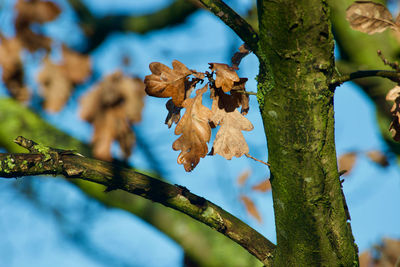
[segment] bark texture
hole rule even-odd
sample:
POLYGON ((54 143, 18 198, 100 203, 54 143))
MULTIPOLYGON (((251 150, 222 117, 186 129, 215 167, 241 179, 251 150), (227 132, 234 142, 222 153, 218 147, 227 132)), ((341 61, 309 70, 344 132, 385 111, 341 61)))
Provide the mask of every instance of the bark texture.
POLYGON ((274 266, 351 266, 358 265, 357 248, 354 243, 345 202, 340 185, 335 148, 334 129, 333 92, 328 88, 334 71, 333 38, 331 31, 329 8, 324 0, 315 1, 307 0, 292 1, 288 0, 265 1, 259 0, 258 5, 260 28, 259 36, 260 40, 258 52, 260 61, 260 70, 258 78, 258 99, 267 137, 277 235, 277 248, 274 260, 274 266))

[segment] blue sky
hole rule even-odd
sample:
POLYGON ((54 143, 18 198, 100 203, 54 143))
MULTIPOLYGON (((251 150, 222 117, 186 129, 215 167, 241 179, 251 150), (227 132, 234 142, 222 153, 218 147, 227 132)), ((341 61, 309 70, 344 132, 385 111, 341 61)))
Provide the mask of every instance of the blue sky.
MULTIPOLYGON (((73 241, 75 230, 72 225, 85 223, 85 238, 91 242, 94 249, 122 259, 117 266, 179 266, 182 260, 182 252, 176 244, 147 224, 125 212, 112 209, 106 209, 82 195, 78 190, 59 179, 45 178, 33 178, 32 183, 40 193, 41 200, 49 206, 60 204, 66 211, 67 221, 71 223, 71 227, 60 227, 50 208, 39 208, 28 199, 22 197, 8 181, 0 180, 0 252, 0 266, 103 266, 91 257, 73 241), (91 216, 84 215, 87 208, 91 216)), ((209 62, 229 63, 232 47, 238 47, 241 43, 231 30, 205 10, 190 16, 187 23, 177 27, 160 30, 143 36, 131 33, 113 35, 92 54, 95 69, 100 77, 121 68, 121 56, 128 55, 133 63, 125 69, 126 73, 143 77, 149 74, 148 63, 158 61, 170 66, 173 59, 177 59, 192 69, 205 71, 209 62)), ((249 217, 237 197, 244 190, 237 187, 235 179, 243 171, 251 168, 252 174, 248 184, 254 184, 268 176, 268 170, 257 162, 244 158, 228 161, 218 156, 204 158, 192 173, 187 173, 176 162, 177 152, 170 148, 176 137, 163 123, 166 115, 164 108, 165 99, 147 98, 143 120, 135 129, 153 145, 153 153, 159 157, 165 177, 174 183, 186 186, 193 192, 214 202, 240 218, 273 241, 275 236, 271 193, 251 195, 263 216, 262 224, 249 217)), ((352 219, 352 229, 361 252, 385 237, 400 237, 399 221, 400 185, 399 169, 393 159, 389 168, 383 169, 362 156, 358 160, 354 170, 346 179, 343 186, 352 219)), ((370 100, 353 84, 344 84, 335 93, 336 138, 338 155, 350 151, 387 150, 377 127, 374 108, 370 100)), ((88 143, 92 133, 91 126, 79 118, 78 97, 88 91, 81 87, 68 103, 65 109, 57 114, 41 114, 51 123, 88 143)), ((120 12, 139 14, 151 11, 170 2, 162 0, 153 1, 105 0, 99 1, 85 0, 92 10, 103 15, 120 12)), ((45 27, 45 32, 54 37, 57 46, 64 42, 73 47, 79 46, 83 36, 74 22, 72 14, 65 1, 57 1, 65 11, 59 19, 45 27)), ((246 134, 252 156, 267 160, 266 142, 256 100, 253 96, 248 117, 256 129, 246 134)), ((240 77, 248 77, 247 90, 256 91, 255 77, 258 71, 258 62, 253 54, 243 60, 239 73, 240 77)), ((0 28, 7 35, 12 35, 14 31, 9 26, 12 21, 11 9, 14 1, 4 0, 0 3, 4 8, 0 13, 0 28)), ((27 68, 27 80, 33 85, 42 54, 30 55, 24 57, 31 62, 27 68)), ((137 147, 129 161, 144 170, 149 167, 143 152, 137 147)), ((250 5, 249 1, 231 1, 234 7, 244 10, 250 5)), ((119 150, 117 144, 113 148, 114 155, 119 156, 119 150)), ((58 54, 54 51, 53 55, 56 59, 58 54)))

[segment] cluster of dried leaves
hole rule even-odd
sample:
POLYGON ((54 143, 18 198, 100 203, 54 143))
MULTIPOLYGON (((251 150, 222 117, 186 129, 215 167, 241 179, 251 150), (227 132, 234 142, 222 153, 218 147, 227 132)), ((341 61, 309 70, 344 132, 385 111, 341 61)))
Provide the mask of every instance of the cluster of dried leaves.
POLYGON ((396 266, 396 267, 400 265, 400 240, 392 239, 388 238, 384 238, 382 244, 376 245, 371 251, 367 251, 360 254, 359 258, 360 262, 360 267, 383 267, 396 266))
MULTIPOLYGON (((255 218, 259 223, 262 223, 262 218, 255 204, 251 198, 245 193, 241 193, 239 197, 240 200, 244 205, 248 214, 255 218)), ((263 180, 257 184, 253 185, 251 188, 252 191, 265 193, 271 190, 271 185, 269 179, 265 179, 263 180)), ((237 179, 238 186, 242 189, 246 189, 245 185, 249 178, 251 174, 251 170, 246 170, 240 174, 237 179)))
POLYGON ((99 83, 86 95, 81 100, 81 118, 93 124, 94 128, 94 132, 92 140, 93 146, 93 153, 95 157, 105 160, 112 160, 110 151, 111 145, 114 140, 118 141, 125 158, 129 157, 132 148, 135 142, 135 136, 132 130, 132 125, 140 121, 143 107, 144 105, 143 100, 145 95, 144 84, 141 79, 124 76, 120 71, 107 76, 99 83))
MULTIPOLYGON (((53 2, 34 0, 18 0, 15 6, 16 13, 15 26, 16 36, 8 39, 0 35, 0 64, 3 70, 2 79, 12 97, 22 102, 27 102, 30 98, 30 93, 24 82, 24 67, 21 58, 21 53, 23 49, 27 49, 30 53, 39 50, 43 50, 49 53, 51 49, 52 40, 37 31, 41 29, 36 27, 34 32, 31 25, 43 24, 53 20, 61 13, 61 9, 53 2)), ((62 50, 63 56, 63 62, 58 65, 54 63, 46 56, 44 61, 43 68, 38 77, 44 99, 44 108, 49 111, 59 111, 63 106, 69 97, 74 86, 85 81, 91 72, 90 60, 88 56, 81 55, 63 46, 62 50)))
POLYGON ((384 5, 370 1, 356 1, 351 5, 350 5, 346 11, 346 18, 349 22, 351 27, 356 30, 369 34, 373 34, 382 32, 389 28, 396 31, 400 31, 400 13, 394 20, 390 12, 384 5))
POLYGON ((346 153, 341 155, 338 160, 338 164, 340 172, 345 176, 346 176, 350 174, 356 162, 357 158, 358 157, 362 154, 363 154, 373 162, 377 164, 382 167, 386 167, 390 165, 389 164, 387 157, 381 152, 377 150, 370 150, 372 151, 362 152, 354 152, 356 151, 346 153))
POLYGON ((177 160, 179 164, 183 164, 186 171, 192 171, 199 162, 200 158, 204 158, 208 152, 207 144, 211 137, 211 129, 220 126, 209 155, 219 154, 228 159, 241 156, 248 153, 249 149, 242 132, 253 130, 253 124, 243 116, 247 114, 249 107, 249 97, 245 93, 246 78, 240 78, 236 72, 241 59, 250 52, 243 45, 232 59, 232 66, 220 63, 209 63, 211 72, 199 72, 189 69, 182 63, 176 60, 172 62, 173 70, 159 62, 154 62, 149 65, 152 74, 145 77, 146 93, 151 96, 163 98, 171 98, 166 105, 168 112, 166 123, 169 127, 176 122, 175 134, 181 136, 171 145, 175 151, 181 150, 177 160), (202 104, 203 94, 209 90, 213 102, 211 110, 202 104), (194 97, 190 97, 197 84, 204 82, 206 77, 209 81, 202 89, 197 89, 194 97), (187 109, 181 118, 180 112, 182 108, 187 109), (236 109, 241 107, 241 113, 236 109))
POLYGON ((59 15, 61 11, 54 3, 35 0, 30 1, 18 0, 15 6, 15 8, 17 15, 15 21, 16 36, 8 39, 1 35, 0 54, 0 64, 3 70, 2 79, 12 97, 22 102, 29 100, 30 96, 29 90, 24 84, 24 73, 23 64, 21 58, 21 52, 23 48, 27 49, 32 52, 42 48, 49 50, 52 41, 48 38, 32 31, 31 24, 36 23, 42 24, 50 21, 54 19, 59 15))

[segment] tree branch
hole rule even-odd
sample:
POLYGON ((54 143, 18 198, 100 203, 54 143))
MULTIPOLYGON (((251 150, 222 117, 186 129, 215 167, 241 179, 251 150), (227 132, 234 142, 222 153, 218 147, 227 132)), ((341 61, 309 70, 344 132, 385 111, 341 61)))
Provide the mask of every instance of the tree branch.
POLYGON ((105 185, 108 191, 119 189, 138 195, 184 213, 197 220, 220 232, 240 245, 268 266, 272 258, 275 245, 256 231, 229 213, 207 200, 192 193, 184 187, 176 185, 172 185, 162 181, 117 165, 85 157, 73 151, 56 149, 38 144, 22 137, 18 137, 15 141, 19 145, 28 149, 31 153, 21 153, 17 154, 7 153, 0 154, 0 177, 9 178, 31 175, 40 175, 45 174, 62 175, 68 178, 77 178, 105 185))
MULTIPOLYGON (((121 190, 105 193, 104 186, 80 179, 69 179, 68 181, 89 197, 108 207, 124 210, 146 222, 173 240, 182 247, 186 255, 191 257, 199 266, 262 266, 261 262, 236 243, 202 223, 187 216, 177 211, 152 202, 148 200, 121 190)), ((17 153, 25 152, 23 148, 11 141, 15 136, 22 135, 46 144, 67 149, 74 149, 89 157, 92 153, 89 146, 55 128, 29 109, 11 98, 0 98, 0 146, 10 152, 17 153)))
POLYGON ((254 29, 251 26, 251 25, 232 9, 221 0, 197 0, 200 2, 209 10, 218 17, 238 35, 247 45, 255 54, 257 54, 258 48, 258 36, 254 29))
POLYGON ((345 82, 350 81, 356 79, 370 77, 378 77, 387 78, 394 82, 399 83, 400 81, 400 73, 396 71, 382 70, 361 70, 352 73, 336 77, 331 81, 331 85, 335 87, 340 85, 344 83, 345 82))
POLYGON ((140 16, 130 16, 120 15, 101 17, 101 18, 94 16, 88 8, 79 0, 67 0, 76 13, 79 19, 79 23, 84 31, 89 36, 88 45, 85 52, 89 52, 99 46, 106 38, 110 33, 117 31, 127 31, 142 34, 155 30, 182 23, 189 15, 195 12, 198 8, 193 2, 186 0, 177 0, 167 7, 153 13, 140 16))

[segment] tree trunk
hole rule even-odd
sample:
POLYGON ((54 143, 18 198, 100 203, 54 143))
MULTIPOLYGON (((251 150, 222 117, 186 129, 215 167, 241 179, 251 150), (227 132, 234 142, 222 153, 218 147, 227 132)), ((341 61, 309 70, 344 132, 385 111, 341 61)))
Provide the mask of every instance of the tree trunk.
POLYGON ((274 266, 351 266, 358 265, 357 249, 352 235, 338 173, 334 139, 334 126, 333 93, 329 86, 334 70, 334 45, 329 18, 329 8, 326 1, 300 0, 282 0, 268 1, 258 0, 258 6, 260 29, 260 38, 258 55, 260 60, 260 67, 258 79, 258 99, 268 142, 268 148, 277 236, 277 249, 274 259, 274 266))

